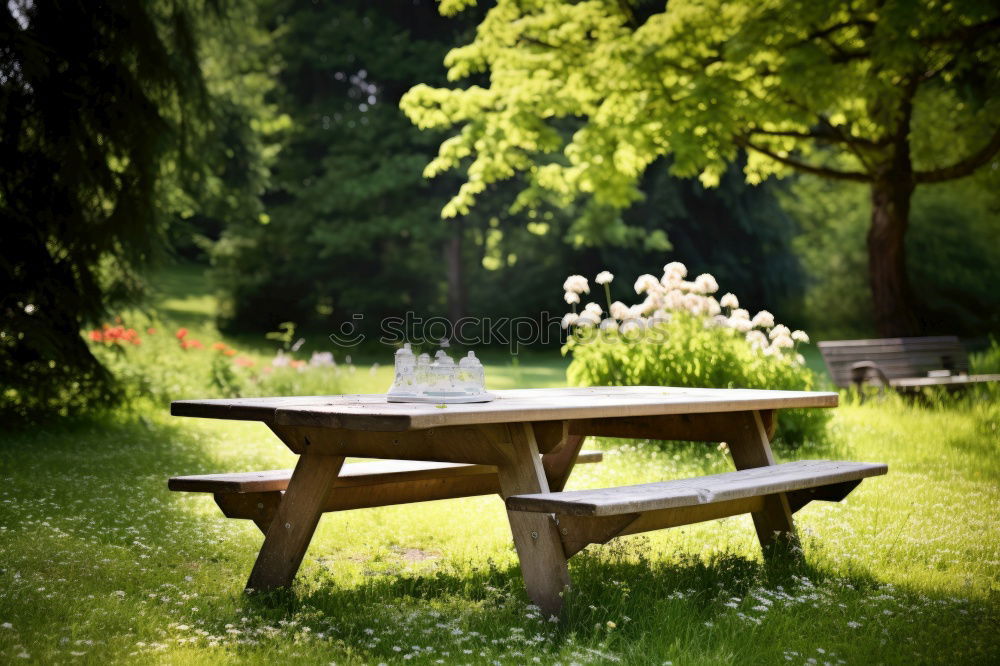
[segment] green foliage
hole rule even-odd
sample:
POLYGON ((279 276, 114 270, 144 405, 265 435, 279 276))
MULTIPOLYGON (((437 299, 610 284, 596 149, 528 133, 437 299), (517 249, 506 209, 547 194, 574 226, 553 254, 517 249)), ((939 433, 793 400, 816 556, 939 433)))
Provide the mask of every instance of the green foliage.
POLYGON ((993 96, 1000 49, 989 47, 996 21, 991 2, 962 2, 943 8, 933 2, 865 2, 849 6, 833 1, 772 0, 768 2, 672 1, 665 12, 662 4, 615 2, 525 2, 502 0, 485 16, 472 43, 452 50, 444 61, 453 82, 489 72, 489 85, 454 89, 417 85, 402 100, 403 109, 422 129, 461 126, 461 132, 446 140, 425 172, 430 176, 461 167, 467 180, 442 212, 448 217, 467 213, 489 184, 523 173, 529 182, 518 203, 532 204, 546 191, 569 201, 578 194, 592 194, 595 204, 623 208, 639 200, 638 178, 657 157, 672 155, 671 173, 715 185, 741 149, 750 151, 744 170, 750 184, 800 167, 833 177, 867 180, 895 149, 889 140, 901 119, 900 110, 918 84, 933 92, 918 94, 913 146, 918 167, 941 164, 926 135, 949 136, 953 152, 982 145, 1000 104, 993 96), (585 122, 567 138, 559 124, 575 117, 585 122), (811 166, 789 157, 793 151, 814 161, 811 166))
POLYGON ((224 42, 225 18, 241 23, 252 14, 244 3, 234 3, 225 10, 206 0, 149 3, 9 2, 0 9, 0 174, 0 217, 4 230, 0 274, 5 289, 0 297, 0 367, 5 383, 0 413, 20 417, 78 410, 90 402, 112 400, 109 377, 77 333, 83 324, 100 322, 110 307, 135 298, 145 287, 138 271, 163 251, 166 221, 172 214, 187 215, 193 201, 226 200, 249 206, 237 188, 252 182, 260 145, 247 131, 248 119, 238 94, 228 97, 229 88, 239 88, 239 73, 219 64, 203 64, 202 38, 208 30, 217 35, 208 40, 218 49, 224 42), (220 175, 223 161, 238 172, 230 179, 220 175))
MULTIPOLYGON (((0 662, 146 663, 271 665, 276 663, 401 664, 465 663, 544 664, 773 664, 782 663, 987 664, 1000 662, 997 622, 999 459, 995 454, 1000 403, 972 401, 937 410, 889 399, 835 409, 829 444, 797 451, 795 457, 886 461, 889 475, 866 480, 841 505, 814 501, 795 514, 808 563, 791 568, 764 565, 749 517, 712 521, 591 546, 570 561, 573 580, 564 620, 553 624, 528 606, 505 512, 497 497, 478 497, 328 514, 321 520, 292 593, 262 599, 242 591, 262 537, 251 521, 224 519, 210 495, 168 492, 165 480, 174 475, 292 468, 296 458, 267 429, 255 423, 169 417, 166 409, 145 412, 141 419, 124 412, 0 434, 0 662)), ((586 444, 615 448, 600 464, 578 466, 569 479, 570 489, 637 484, 730 471, 733 462, 710 446, 677 444, 664 449, 604 440, 586 444)), ((351 382, 343 390, 366 390, 351 382)))
POLYGON ((284 350, 289 351, 295 338, 296 323, 292 322, 282 322, 279 326, 279 330, 270 332, 265 335, 266 339, 280 342, 284 350))
POLYGON ((991 338, 989 348, 980 352, 974 353, 970 355, 970 369, 972 374, 1000 374, 1000 342, 995 338, 991 338))
MULTIPOLYGON (((1000 172, 985 170, 965 180, 919 189, 913 198, 907 242, 907 264, 914 291, 920 295, 917 314, 927 334, 951 334, 974 337, 1000 332, 1000 294, 995 287, 1000 280, 1000 172)), ((801 315, 809 324, 809 330, 818 339, 847 339, 874 336, 864 237, 871 206, 867 191, 859 185, 838 184, 803 176, 781 195, 781 204, 798 223, 802 232, 794 237, 793 246, 808 276, 801 315)))
MULTIPOLYGON (((571 338, 564 349, 574 357, 566 373, 571 385, 582 386, 641 385, 716 388, 745 388, 791 390, 811 390, 816 388, 816 380, 811 370, 785 356, 766 356, 753 349, 743 336, 733 329, 705 326, 702 319, 679 313, 668 322, 659 324, 632 343, 623 334, 598 332, 591 328, 577 334, 583 337, 571 338)), ((783 410, 778 421, 778 434, 785 445, 796 447, 808 441, 822 441, 830 415, 826 410, 783 410)))
MULTIPOLYGON (((346 378, 356 371, 352 365, 310 365, 307 360, 285 355, 281 365, 272 365, 272 357, 251 351, 239 351, 222 342, 209 343, 195 338, 195 333, 182 328, 174 335, 157 323, 153 333, 139 334, 139 344, 98 342, 92 344, 95 355, 115 378, 117 387, 127 405, 136 410, 161 409, 173 400, 198 397, 248 397, 274 395, 318 395, 339 393, 346 378)), ((218 333, 211 330, 203 330, 207 334, 218 333)))
POLYGON ((389 4, 384 7, 361 2, 322 4, 280 1, 270 8, 279 63, 273 101, 289 113, 290 122, 268 191, 266 225, 249 217, 227 226, 213 252, 217 281, 226 296, 220 321, 229 329, 267 330, 290 318, 307 327, 326 326, 359 311, 374 319, 410 308, 425 313, 442 312, 442 247, 451 230, 435 221, 439 199, 434 186, 421 179, 420 170, 433 150, 433 137, 417 135, 396 106, 401 93, 417 80, 434 80, 438 62, 452 42, 454 26, 437 16, 433 6, 389 4))
MULTIPOLYGON (((656 160, 669 155, 671 175, 698 178, 707 186, 716 186, 729 165, 746 156, 743 172, 750 185, 797 171, 840 181, 868 183, 878 196, 871 223, 881 227, 869 235, 870 269, 878 327, 883 334, 913 334, 919 327, 907 282, 904 246, 909 202, 915 186, 963 177, 986 165, 1000 149, 1000 130, 993 119, 1000 113, 1000 28, 995 3, 976 0, 954 3, 867 0, 851 4, 830 0, 618 2, 607 0, 553 2, 501 0, 487 14, 471 43, 452 50, 445 60, 451 81, 469 80, 465 88, 414 86, 400 105, 416 125, 429 129, 456 128, 424 171, 429 178, 453 170, 464 172, 465 181, 441 212, 445 218, 467 214, 492 184, 521 176, 525 183, 513 208, 530 208, 542 202, 587 202, 579 233, 590 233, 596 223, 620 227, 620 218, 606 211, 627 208, 642 199, 641 177, 656 160)), ((442 4, 444 13, 454 13, 469 3, 462 1, 442 4)))

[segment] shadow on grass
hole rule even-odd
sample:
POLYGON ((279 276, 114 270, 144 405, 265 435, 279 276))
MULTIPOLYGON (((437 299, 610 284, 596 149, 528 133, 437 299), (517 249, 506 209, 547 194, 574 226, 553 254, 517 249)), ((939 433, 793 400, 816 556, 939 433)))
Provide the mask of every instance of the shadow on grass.
MULTIPOLYGON (((248 595, 246 607, 273 622, 306 611, 338 627, 340 638, 355 647, 365 660, 399 659, 392 646, 428 642, 427 634, 436 634, 438 651, 448 647, 450 636, 481 636, 488 645, 502 644, 511 636, 537 636, 539 648, 551 657, 565 658, 580 650, 627 663, 653 663, 669 657, 713 663, 775 663, 791 650, 803 655, 824 645, 831 653, 894 662, 902 656, 885 635, 892 630, 921 650, 962 642, 964 634, 986 636, 990 608, 955 605, 956 599, 893 587, 869 575, 836 578, 802 560, 771 565, 736 555, 662 557, 634 537, 630 543, 616 543, 583 553, 570 561, 574 587, 568 591, 563 615, 558 622, 541 616, 528 604, 518 566, 487 564, 463 569, 373 577, 354 587, 339 586, 325 571, 299 582, 295 591, 248 595), (859 642, 852 618, 882 625, 885 631, 859 642), (369 640, 373 632, 387 639, 376 643, 369 640), (928 630, 912 628, 925 623, 928 630), (904 608, 910 617, 899 616, 904 608)), ((996 649, 995 639, 975 645, 976 654, 996 649)))

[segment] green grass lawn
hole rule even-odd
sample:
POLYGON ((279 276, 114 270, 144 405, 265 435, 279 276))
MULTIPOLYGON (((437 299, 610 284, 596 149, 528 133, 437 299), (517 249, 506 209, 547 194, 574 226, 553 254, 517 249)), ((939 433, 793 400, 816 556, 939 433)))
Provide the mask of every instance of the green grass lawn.
MULTIPOLYGON (((995 394, 934 406, 891 400, 837 408, 826 441, 777 454, 784 460, 825 457, 888 462, 889 475, 865 481, 843 504, 813 503, 797 514, 806 563, 769 567, 762 563, 750 518, 743 516, 644 535, 589 549, 569 562, 574 583, 562 621, 550 621, 528 605, 500 498, 482 497, 325 515, 292 591, 263 599, 241 592, 262 538, 251 522, 224 519, 209 496, 167 492, 169 475, 280 468, 292 465, 293 457, 261 424, 170 418, 164 405, 147 399, 140 408, 0 434, 0 662, 257 663, 550 663, 698 664, 999 663, 1000 539, 996 526, 1000 497, 1000 404, 995 394)), ((569 488, 601 487, 727 471, 732 464, 715 446, 604 440, 587 444, 608 450, 605 463, 578 467, 569 488)), ((555 354, 489 364, 493 387, 561 384, 564 361, 555 354)), ((386 369, 358 367, 335 376, 340 390, 386 390, 386 369)), ((212 335, 210 320, 190 317, 185 323, 212 335)), ((174 298, 178 318, 190 311, 185 300, 174 298)))

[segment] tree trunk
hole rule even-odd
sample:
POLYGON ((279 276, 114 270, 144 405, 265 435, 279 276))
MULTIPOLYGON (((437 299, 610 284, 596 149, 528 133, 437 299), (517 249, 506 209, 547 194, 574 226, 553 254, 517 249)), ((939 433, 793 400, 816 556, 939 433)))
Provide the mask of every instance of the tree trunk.
POLYGON ((913 300, 907 273, 905 255, 905 235, 908 226, 910 202, 914 187, 912 167, 909 156, 908 144, 897 148, 896 155, 890 164, 878 173, 872 185, 872 218, 868 235, 869 277, 873 301, 876 327, 880 337, 898 337, 919 335, 919 326, 913 308, 913 300))
POLYGON ((466 308, 466 298, 462 260, 462 238, 464 230, 464 226, 461 220, 455 220, 447 224, 451 225, 451 237, 446 240, 444 252, 448 289, 447 303, 448 307, 448 317, 453 325, 464 316, 466 308))

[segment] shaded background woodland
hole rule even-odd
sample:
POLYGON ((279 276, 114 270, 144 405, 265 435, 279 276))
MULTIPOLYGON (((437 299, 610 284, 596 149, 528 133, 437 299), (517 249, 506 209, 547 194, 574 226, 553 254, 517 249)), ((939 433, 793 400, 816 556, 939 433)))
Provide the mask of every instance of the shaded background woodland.
MULTIPOLYGON (((412 311, 421 316, 526 316, 563 311, 559 286, 566 275, 608 269, 620 276, 623 290, 639 273, 656 272, 667 260, 683 260, 695 273, 711 272, 752 310, 765 306, 790 325, 807 328, 815 340, 873 335, 864 236, 870 209, 866 187, 802 176, 747 186, 737 163, 714 189, 668 175, 667 163, 654 163, 643 178, 644 199, 622 214, 626 224, 580 230, 574 206, 511 213, 517 182, 492 185, 469 215, 442 221, 440 211, 463 180, 455 174, 426 179, 421 174, 446 134, 418 130, 398 108, 400 97, 415 84, 446 85, 443 59, 451 47, 471 41, 485 7, 444 19, 433 2, 236 2, 118 3, 95 11, 91 3, 12 1, 0 12, 2 149, 3 274, 13 287, 2 294, 5 331, 3 365, 12 385, 37 383, 40 376, 79 379, 88 354, 84 341, 65 343, 82 326, 98 323, 151 286, 147 267, 178 261, 199 263, 222 300, 217 321, 224 332, 262 333, 291 320, 307 331, 327 332, 360 313, 373 327, 381 317, 412 311)), ((959 334, 977 344, 1000 329, 1000 172, 989 166, 968 179, 920 188, 913 199, 907 259, 923 333, 959 334)))

